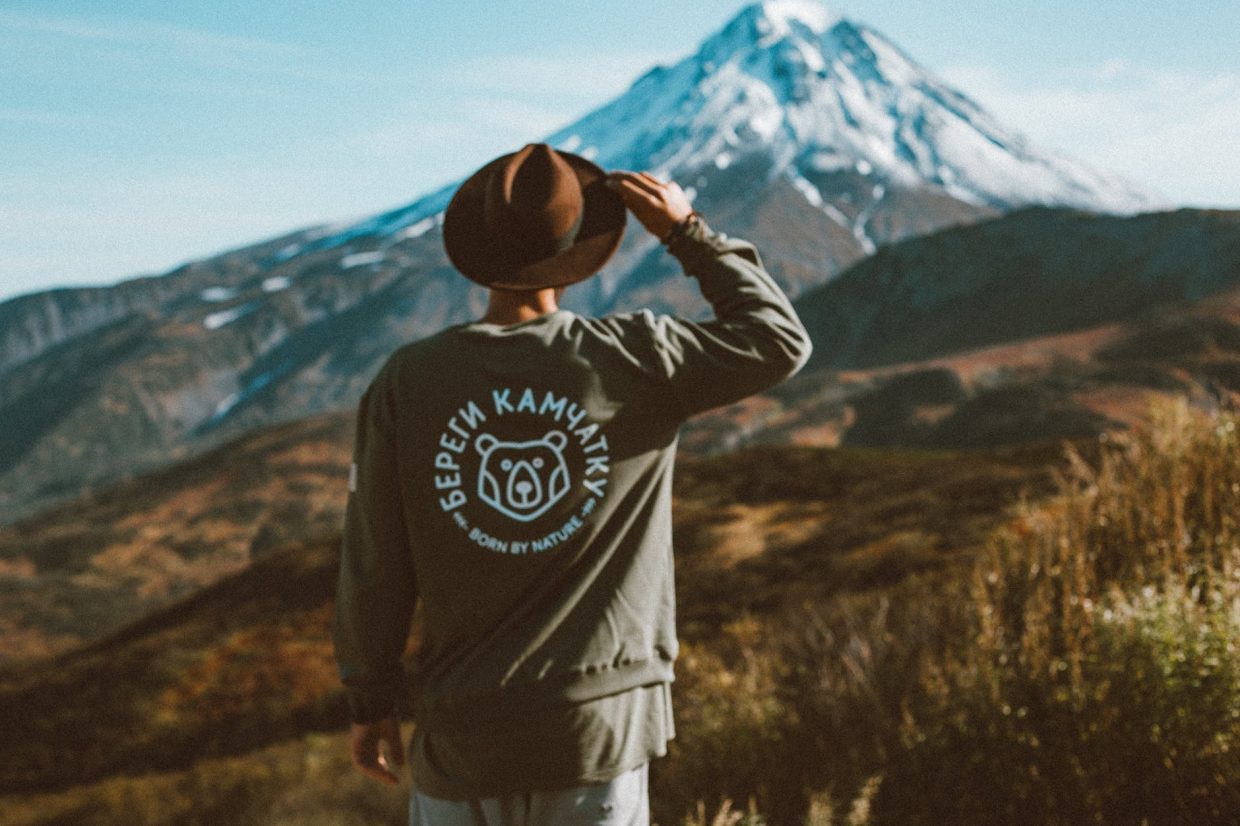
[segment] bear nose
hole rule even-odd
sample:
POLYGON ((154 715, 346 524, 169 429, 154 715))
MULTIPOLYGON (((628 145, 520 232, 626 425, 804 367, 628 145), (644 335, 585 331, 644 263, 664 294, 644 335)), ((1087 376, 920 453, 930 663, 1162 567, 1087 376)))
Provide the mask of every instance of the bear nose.
POLYGON ((520 508, 530 508, 536 506, 542 498, 542 492, 539 479, 531 463, 527 461, 518 461, 512 469, 508 483, 508 495, 514 506, 520 508))

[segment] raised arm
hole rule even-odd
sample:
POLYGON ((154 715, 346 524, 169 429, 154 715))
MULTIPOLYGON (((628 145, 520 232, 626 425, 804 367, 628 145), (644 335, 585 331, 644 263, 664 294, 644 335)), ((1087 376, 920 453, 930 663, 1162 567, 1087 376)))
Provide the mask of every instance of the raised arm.
POLYGON ((647 315, 660 365, 685 416, 723 405, 772 387, 798 371, 810 357, 810 339, 786 295, 766 271, 753 244, 712 231, 694 211, 680 187, 673 182, 663 182, 646 173, 617 172, 609 176, 610 183, 643 226, 667 245, 668 251, 679 260, 686 274, 695 277, 716 318, 708 322, 695 322, 669 315, 647 315))

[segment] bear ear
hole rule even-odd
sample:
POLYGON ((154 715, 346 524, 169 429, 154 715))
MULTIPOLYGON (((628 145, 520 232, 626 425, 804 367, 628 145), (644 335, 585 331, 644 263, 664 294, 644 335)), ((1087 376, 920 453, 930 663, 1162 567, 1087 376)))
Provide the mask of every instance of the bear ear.
POLYGON ((484 456, 491 452, 496 443, 498 442, 497 438, 490 434, 482 433, 476 439, 474 445, 476 450, 484 456))
POLYGON ((543 442, 547 444, 557 451, 562 450, 565 446, 567 442, 567 436, 562 432, 558 430, 554 430, 549 432, 543 437, 543 442))

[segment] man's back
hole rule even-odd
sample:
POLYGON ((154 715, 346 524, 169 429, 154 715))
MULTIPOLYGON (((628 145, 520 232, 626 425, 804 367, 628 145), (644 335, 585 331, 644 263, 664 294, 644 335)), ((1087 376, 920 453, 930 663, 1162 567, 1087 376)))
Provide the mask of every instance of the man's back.
POLYGON ((502 741, 529 735, 531 723, 568 728, 548 766, 526 765, 519 774, 536 786, 622 770, 636 748, 646 760, 663 741, 599 753, 588 723, 614 715, 647 715, 646 727, 665 739, 671 731, 666 691, 677 650, 672 566, 671 479, 678 427, 691 415, 770 387, 797 370, 809 355, 808 337, 751 245, 713 233, 701 221, 687 222, 667 247, 699 282, 717 317, 703 324, 647 311, 589 319, 561 309, 514 325, 462 324, 395 351, 366 392, 359 408, 355 482, 347 513, 336 643, 357 716, 372 716, 390 708, 398 658, 414 599, 422 599, 425 621, 413 677, 422 767, 415 758, 415 780, 424 791, 443 797, 498 795, 518 781, 478 778, 454 785, 454 771, 431 753, 438 737, 452 764, 472 733, 496 738, 499 758, 530 754, 502 741))
POLYGON ((397 352, 390 364, 393 445, 398 475, 408 490, 403 502, 412 534, 414 576, 425 605, 425 632, 418 660, 419 709, 431 719, 480 708, 498 710, 507 702, 582 700, 669 678, 675 652, 670 582, 665 573, 670 552, 670 467, 680 414, 667 393, 625 346, 632 321, 585 319, 563 310, 512 327, 469 323, 397 352))

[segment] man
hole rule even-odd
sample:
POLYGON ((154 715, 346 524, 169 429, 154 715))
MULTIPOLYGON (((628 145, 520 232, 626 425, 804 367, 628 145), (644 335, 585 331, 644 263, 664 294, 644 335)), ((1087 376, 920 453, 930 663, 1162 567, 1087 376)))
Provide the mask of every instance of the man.
POLYGON ((334 641, 353 719, 351 752, 359 770, 393 784, 405 758, 396 710, 403 683, 401 660, 417 599, 425 618, 412 679, 415 728, 410 748, 414 785, 409 811, 415 824, 647 823, 646 767, 673 735, 669 688, 677 650, 672 569, 671 480, 678 428, 688 417, 771 387, 798 370, 809 356, 809 340, 790 303, 764 269, 753 245, 711 231, 678 186, 644 173, 607 173, 584 158, 539 144, 499 157, 460 186, 446 211, 443 230, 448 256, 459 272, 490 289, 486 315, 395 350, 360 399, 343 542, 334 641), (716 317, 704 324, 647 311, 589 319, 557 307, 562 289, 593 274, 614 254, 624 231, 627 208, 697 280, 716 317))

